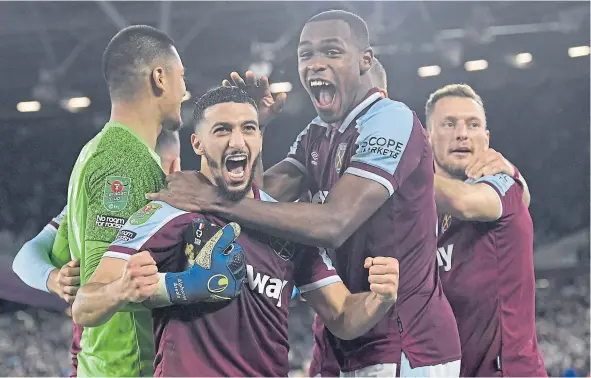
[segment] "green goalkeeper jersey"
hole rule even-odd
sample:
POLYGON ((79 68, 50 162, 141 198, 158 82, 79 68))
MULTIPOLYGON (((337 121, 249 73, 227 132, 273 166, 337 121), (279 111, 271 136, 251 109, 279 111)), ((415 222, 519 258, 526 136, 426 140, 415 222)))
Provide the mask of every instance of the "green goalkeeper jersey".
MULTIPOLYGON (((73 169, 68 187, 67 240, 73 259, 80 258, 81 285, 86 284, 94 272, 107 248, 115 239, 117 233, 131 215, 148 203, 144 194, 159 191, 164 185, 164 176, 158 155, 130 129, 120 123, 107 123, 101 132, 85 145, 81 151, 73 169)), ((86 327, 82 335, 81 346, 82 351, 78 354, 78 376, 153 376, 154 352, 151 311, 117 312, 106 324, 96 327, 86 327)))

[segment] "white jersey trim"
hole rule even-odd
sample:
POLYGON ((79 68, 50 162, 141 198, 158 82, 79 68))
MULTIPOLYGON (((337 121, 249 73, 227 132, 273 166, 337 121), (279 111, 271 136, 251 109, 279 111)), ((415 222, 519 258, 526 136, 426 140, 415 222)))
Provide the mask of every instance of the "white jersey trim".
POLYGON ((128 261, 130 258, 132 256, 124 253, 112 251, 108 251, 103 254, 102 258, 113 258, 120 259, 128 261))
POLYGON ((308 173, 306 167, 300 162, 296 159, 291 157, 286 157, 286 158, 282 160, 288 162, 295 166, 306 176, 308 176, 308 173))
POLYGON ((368 171, 353 167, 348 167, 345 172, 346 173, 361 177, 375 181, 383 185, 388 191, 390 196, 392 196, 394 192, 394 189, 391 183, 383 177, 368 171))
POLYGON ((333 276, 326 277, 320 280, 304 285, 298 287, 298 289, 302 294, 308 292, 316 290, 334 283, 341 282, 342 282, 341 278, 337 275, 331 275, 333 276))

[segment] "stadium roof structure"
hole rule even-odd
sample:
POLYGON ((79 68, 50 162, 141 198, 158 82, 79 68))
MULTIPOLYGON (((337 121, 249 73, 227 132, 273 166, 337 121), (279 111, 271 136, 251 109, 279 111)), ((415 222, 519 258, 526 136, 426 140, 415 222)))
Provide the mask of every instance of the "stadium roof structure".
POLYGON ((191 91, 200 93, 217 84, 233 70, 244 71, 249 68, 270 72, 272 81, 291 81, 298 90, 295 52, 300 29, 307 18, 321 10, 345 8, 362 16, 369 22, 372 44, 398 88, 418 85, 417 69, 422 66, 440 66, 442 82, 446 72, 465 71, 465 62, 471 60, 486 60, 491 72, 502 73, 488 78, 481 76, 486 85, 502 85, 504 80, 545 80, 562 76, 588 75, 588 65, 582 69, 561 69, 561 62, 568 60, 567 51, 570 46, 589 45, 589 5, 585 2, 353 2, 200 2, 136 2, 77 1, 59 2, 15 2, 0 2, 0 64, 6 76, 0 88, 0 107, 5 117, 16 112, 15 103, 29 99, 58 104, 65 98, 82 95, 106 105, 108 99, 101 73, 101 54, 109 39, 122 27, 132 24, 148 24, 165 30, 175 39, 187 68, 191 91), (532 54, 537 70, 531 75, 510 75, 513 56, 519 53, 532 54))

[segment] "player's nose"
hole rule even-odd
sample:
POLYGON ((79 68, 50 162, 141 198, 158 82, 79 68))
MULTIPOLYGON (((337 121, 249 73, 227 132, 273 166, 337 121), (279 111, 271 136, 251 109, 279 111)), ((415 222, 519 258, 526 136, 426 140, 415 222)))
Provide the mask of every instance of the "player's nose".
POLYGON ((314 73, 326 70, 327 66, 324 61, 319 58, 313 58, 309 60, 308 68, 308 72, 313 73, 314 73))
POLYGON ((243 149, 245 146, 245 141, 244 136, 241 130, 234 129, 231 134, 229 143, 229 147, 237 149, 243 149))
POLYGON ((467 139, 468 135, 466 122, 461 121, 456 124, 455 131, 455 133, 456 139, 462 140, 467 139))

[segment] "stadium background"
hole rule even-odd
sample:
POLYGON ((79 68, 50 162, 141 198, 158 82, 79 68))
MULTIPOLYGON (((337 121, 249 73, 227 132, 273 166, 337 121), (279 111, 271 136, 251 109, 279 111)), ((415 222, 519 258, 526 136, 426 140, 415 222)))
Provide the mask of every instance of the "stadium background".
MULTIPOLYGON (((0 2, 0 64, 3 74, 0 91, 0 376, 65 375, 69 365, 68 348, 71 335, 69 320, 59 311, 64 307, 51 297, 25 288, 10 270, 11 261, 23 242, 36 234, 64 205, 69 174, 79 150, 103 125, 109 117, 109 101, 100 66, 103 48, 118 29, 130 24, 148 24, 166 30, 175 40, 187 70, 188 88, 192 95, 183 105, 184 120, 190 120, 192 99, 218 84, 232 71, 254 70, 292 88, 284 114, 266 132, 264 161, 267 168, 283 157, 294 139, 315 113, 297 77, 296 47, 300 28, 308 17, 321 10, 335 8, 351 10, 367 19, 375 52, 387 70, 390 96, 408 104, 423 118, 423 105, 429 93, 446 83, 467 82, 481 94, 487 110, 492 146, 518 166, 528 181, 532 195, 530 211, 535 222, 538 335, 549 374, 556 376, 589 374, 589 2, 171 2, 157 2, 0 2)), ((290 322, 291 362, 294 376, 304 372, 311 353, 311 313, 303 303, 294 301, 290 322)), ((183 169, 196 169, 199 164, 189 145, 190 124, 181 133, 183 169)))

